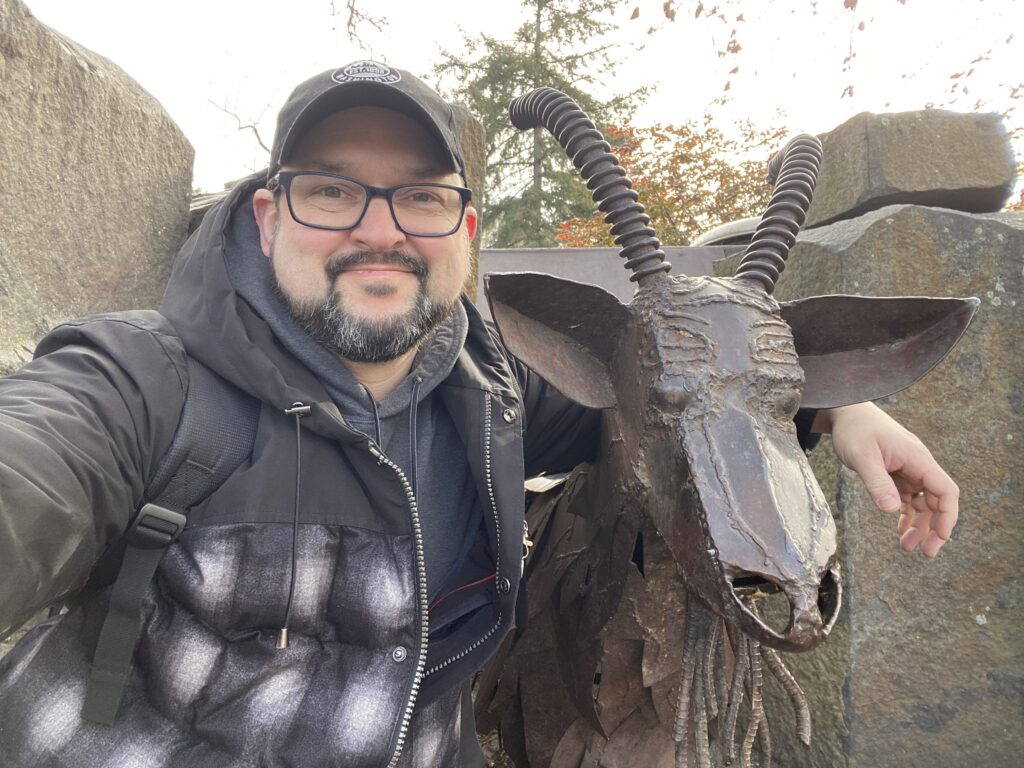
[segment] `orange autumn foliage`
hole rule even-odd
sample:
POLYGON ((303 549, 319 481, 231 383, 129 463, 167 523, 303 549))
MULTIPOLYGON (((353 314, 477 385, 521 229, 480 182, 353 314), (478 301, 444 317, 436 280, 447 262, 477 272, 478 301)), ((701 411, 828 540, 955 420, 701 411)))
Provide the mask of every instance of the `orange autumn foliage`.
MULTIPOLYGON (((630 178, 663 245, 687 245, 700 234, 720 224, 761 213, 770 193, 765 177, 767 157, 782 145, 784 137, 782 131, 757 129, 749 123, 738 126, 735 139, 713 125, 710 115, 705 115, 703 122, 690 122, 680 125, 656 125, 650 128, 613 127, 605 129, 605 135, 630 178)), ((556 235, 560 245, 568 247, 615 246, 600 213, 587 217, 577 217, 561 222, 556 235)))

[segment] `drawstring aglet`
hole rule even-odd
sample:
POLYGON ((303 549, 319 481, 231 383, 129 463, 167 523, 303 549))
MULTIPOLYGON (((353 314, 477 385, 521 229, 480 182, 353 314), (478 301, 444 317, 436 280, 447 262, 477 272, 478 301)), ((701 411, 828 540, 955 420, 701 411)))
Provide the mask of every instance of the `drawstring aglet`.
POLYGON ((276 649, 280 650, 289 648, 288 633, 288 628, 280 628, 276 644, 276 649))

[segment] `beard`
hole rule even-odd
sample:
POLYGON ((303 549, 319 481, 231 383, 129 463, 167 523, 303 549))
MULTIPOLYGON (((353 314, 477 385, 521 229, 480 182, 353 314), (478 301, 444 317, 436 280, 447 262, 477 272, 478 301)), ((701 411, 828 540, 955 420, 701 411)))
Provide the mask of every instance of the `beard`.
MULTIPOLYGON (((393 360, 416 346, 451 315, 459 298, 436 301, 428 296, 426 287, 429 270, 424 262, 400 251, 381 253, 360 251, 332 257, 324 266, 332 290, 322 299, 303 300, 287 295, 272 271, 274 290, 294 320, 318 343, 343 358, 356 362, 375 363, 393 360), (340 293, 334 287, 343 270, 367 264, 381 264, 402 266, 417 277, 419 285, 412 307, 401 315, 383 320, 375 320, 353 317, 345 307, 340 293)), ((383 285, 364 288, 372 295, 386 296, 394 292, 393 286, 383 285)))

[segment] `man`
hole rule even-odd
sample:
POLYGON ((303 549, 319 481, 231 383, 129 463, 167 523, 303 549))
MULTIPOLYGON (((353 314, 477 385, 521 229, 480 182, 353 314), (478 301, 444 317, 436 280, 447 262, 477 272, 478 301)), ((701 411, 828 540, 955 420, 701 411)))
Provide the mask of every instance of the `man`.
MULTIPOLYGON (((245 180, 206 219, 179 255, 160 311, 88 319, 60 327, 40 344, 37 359, 0 385, 0 560, 6 564, 0 619, 5 628, 80 588, 99 554, 122 533, 175 433, 188 385, 190 356, 260 403, 251 456, 189 513, 188 526, 166 554, 144 604, 145 621, 132 676, 113 726, 82 719, 90 660, 106 609, 105 592, 87 592, 74 610, 33 630, 4 662, 0 684, 0 753, 11 766, 477 766, 483 763, 473 728, 468 682, 510 629, 519 587, 524 475, 567 469, 590 455, 596 442, 597 415, 571 403, 511 357, 461 294, 478 223, 449 106, 413 75, 371 62, 359 62, 314 77, 297 88, 281 112, 268 173, 245 180)), ((860 473, 881 509, 901 510, 902 547, 935 555, 956 523, 957 489, 919 441, 871 405, 817 413, 815 428, 832 431, 839 456, 860 473)))

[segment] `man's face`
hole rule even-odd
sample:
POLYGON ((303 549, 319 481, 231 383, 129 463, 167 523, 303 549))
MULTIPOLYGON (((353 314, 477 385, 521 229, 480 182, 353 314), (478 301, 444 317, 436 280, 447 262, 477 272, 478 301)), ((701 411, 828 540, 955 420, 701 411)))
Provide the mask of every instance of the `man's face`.
MULTIPOLYGON (((292 219, 282 190, 277 201, 269 190, 257 190, 253 204, 264 254, 271 260, 278 291, 292 314, 315 339, 345 358, 360 362, 379 362, 401 356, 449 315, 460 294, 469 269, 469 245, 476 228, 476 213, 470 206, 460 229, 451 236, 432 238, 408 236, 398 229, 384 198, 374 197, 358 226, 348 231, 321 230, 303 225, 292 219)), ((454 172, 434 139, 422 125, 400 113, 378 107, 357 107, 337 112, 313 126, 298 144, 284 169, 318 171, 347 176, 372 186, 388 187, 411 182, 433 182, 462 185, 462 178, 454 172)))

